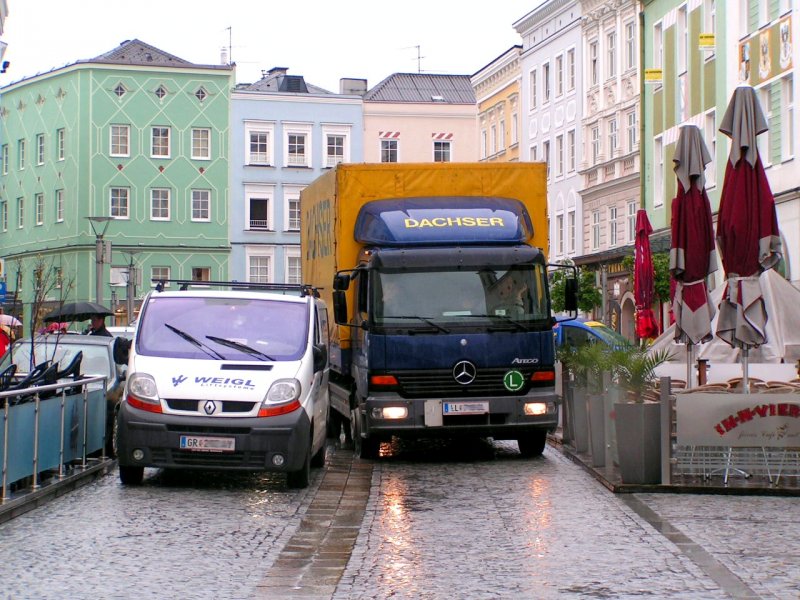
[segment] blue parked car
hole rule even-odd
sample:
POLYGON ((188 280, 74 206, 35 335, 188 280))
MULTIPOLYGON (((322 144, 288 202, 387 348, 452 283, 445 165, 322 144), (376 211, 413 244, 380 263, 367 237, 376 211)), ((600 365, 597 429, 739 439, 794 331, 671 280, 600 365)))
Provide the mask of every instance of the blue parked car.
POLYGON ((604 343, 616 349, 631 344, 626 338, 599 321, 580 319, 574 319, 560 322, 554 328, 554 332, 557 348, 566 345, 577 347, 586 343, 604 343))

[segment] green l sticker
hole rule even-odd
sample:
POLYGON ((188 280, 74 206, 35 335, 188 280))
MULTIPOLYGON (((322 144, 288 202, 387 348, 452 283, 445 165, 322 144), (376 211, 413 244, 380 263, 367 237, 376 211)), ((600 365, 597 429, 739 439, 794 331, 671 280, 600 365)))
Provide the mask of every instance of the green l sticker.
POLYGON ((524 382, 524 378, 521 372, 516 370, 512 370, 507 372, 504 376, 503 383, 506 389, 512 392, 518 391, 523 388, 524 382))

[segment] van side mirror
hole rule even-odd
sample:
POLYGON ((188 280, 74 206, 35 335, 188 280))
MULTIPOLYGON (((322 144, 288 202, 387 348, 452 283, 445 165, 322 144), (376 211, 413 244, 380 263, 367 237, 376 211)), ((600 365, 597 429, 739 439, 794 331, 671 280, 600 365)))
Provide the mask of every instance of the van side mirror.
POLYGON ((327 365, 328 361, 328 355, 327 350, 325 346, 320 344, 321 345, 314 345, 312 350, 313 354, 313 368, 314 372, 324 370, 327 365))
POLYGON ((577 312, 578 308, 578 282, 577 278, 567 278, 565 281, 565 295, 564 293, 565 310, 569 312, 577 312))
POLYGON ((341 290, 337 290, 333 292, 333 311, 335 323, 338 325, 348 325, 348 319, 347 302, 345 292, 341 290))

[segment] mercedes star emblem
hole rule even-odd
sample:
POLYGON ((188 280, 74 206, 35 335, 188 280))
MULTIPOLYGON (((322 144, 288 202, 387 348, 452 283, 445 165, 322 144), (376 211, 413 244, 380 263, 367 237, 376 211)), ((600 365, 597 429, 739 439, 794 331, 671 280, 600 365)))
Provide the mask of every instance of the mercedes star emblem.
POLYGON ((477 372, 476 366, 469 361, 461 361, 456 364, 453 369, 453 376, 456 382, 462 385, 469 385, 475 380, 477 372))

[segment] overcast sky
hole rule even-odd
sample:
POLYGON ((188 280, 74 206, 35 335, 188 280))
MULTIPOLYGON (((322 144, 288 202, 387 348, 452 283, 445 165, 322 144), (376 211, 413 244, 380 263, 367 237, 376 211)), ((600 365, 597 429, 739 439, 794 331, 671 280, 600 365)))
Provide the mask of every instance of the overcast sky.
POLYGON ((394 72, 421 72, 472 75, 521 40, 512 25, 542 1, 498 0, 481 4, 463 0, 403 0, 397 3, 372 0, 81 0, 8 0, 9 13, 2 38, 9 46, 4 59, 12 63, 7 73, 0 76, 0 86, 82 59, 91 58, 115 48, 124 40, 136 38, 188 61, 204 64, 219 64, 221 47, 231 45, 231 57, 237 65, 237 83, 257 81, 262 71, 277 66, 289 68, 289 73, 304 76, 307 82, 337 92, 340 77, 366 78, 370 88, 394 72))

